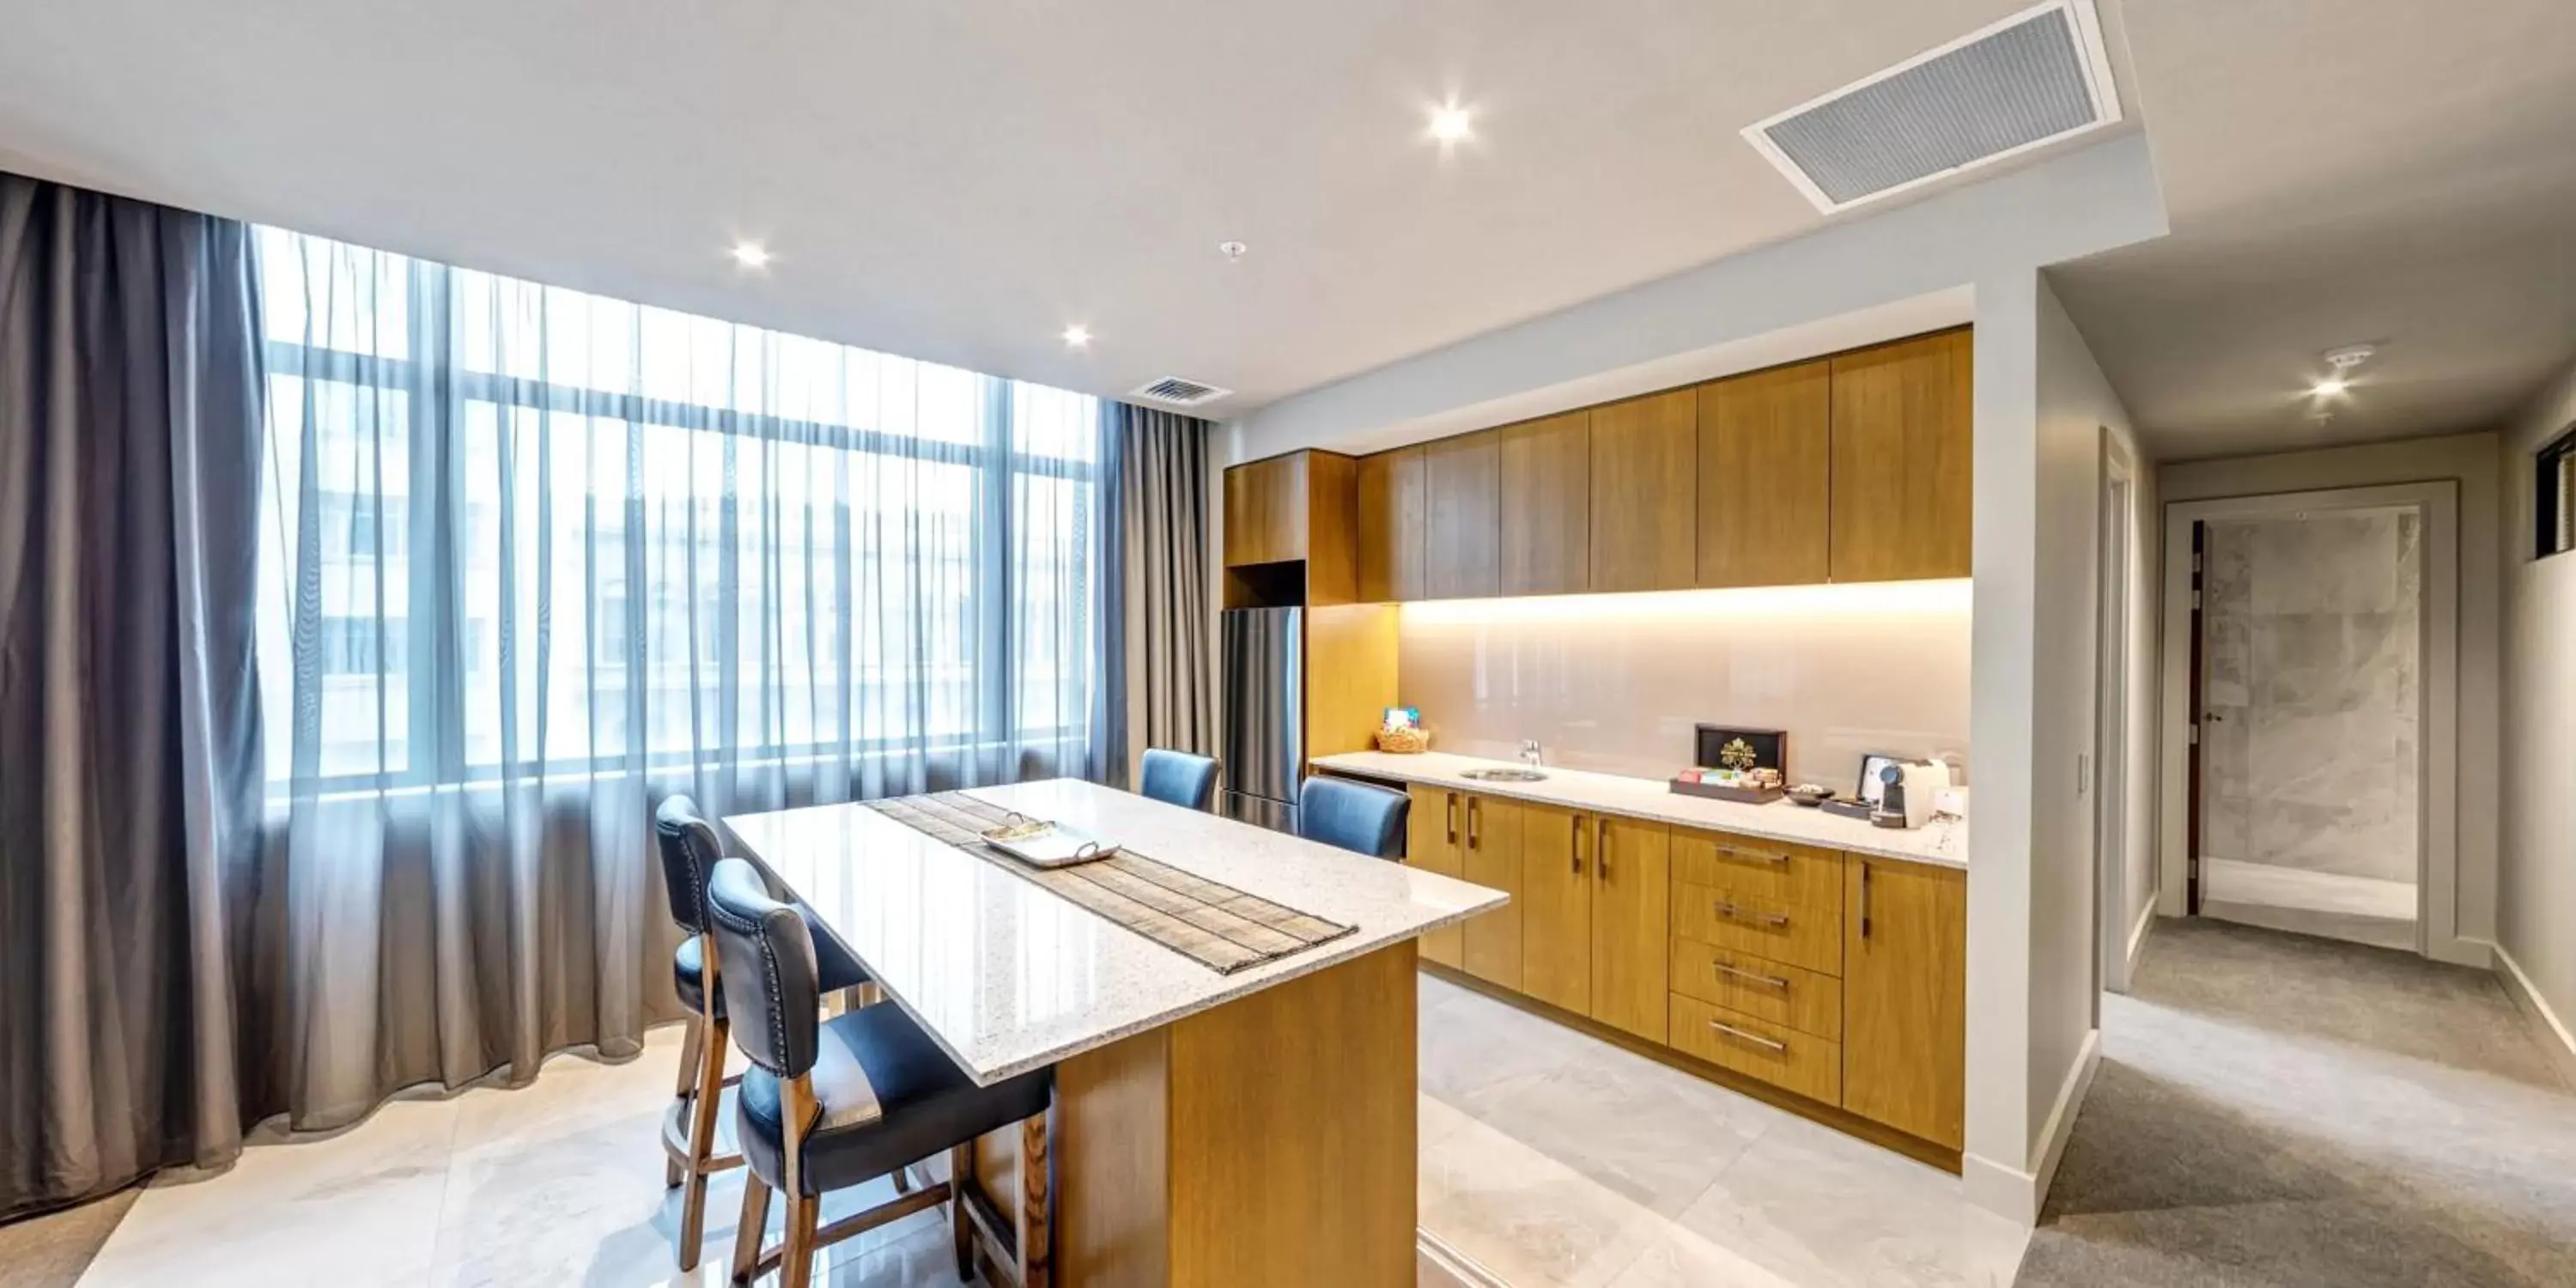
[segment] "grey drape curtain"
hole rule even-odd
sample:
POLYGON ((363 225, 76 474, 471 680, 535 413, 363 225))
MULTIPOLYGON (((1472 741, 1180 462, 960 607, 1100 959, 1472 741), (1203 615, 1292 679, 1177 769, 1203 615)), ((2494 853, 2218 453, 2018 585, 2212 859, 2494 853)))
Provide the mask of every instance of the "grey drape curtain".
POLYGON ((163 1165, 221 1163, 239 1147, 246 1102, 236 1076, 236 916, 251 903, 259 789, 251 600, 260 410, 249 231, 229 222, 0 173, 0 950, 0 1217, 111 1191, 163 1165))
POLYGON ((1119 461, 1119 513, 1127 609, 1123 619, 1131 634, 1122 642, 1135 687, 1141 727, 1128 731, 1132 742, 1214 756, 1217 731, 1208 540, 1208 421, 1165 411, 1109 402, 1103 410, 1119 461))

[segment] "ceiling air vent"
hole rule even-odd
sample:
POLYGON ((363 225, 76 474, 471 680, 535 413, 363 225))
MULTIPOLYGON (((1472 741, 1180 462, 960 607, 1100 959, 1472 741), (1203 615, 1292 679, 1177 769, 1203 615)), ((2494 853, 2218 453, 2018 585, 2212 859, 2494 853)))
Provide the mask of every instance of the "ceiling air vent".
POLYGON ((1132 390, 1130 396, 1177 407, 1193 407, 1230 396, 1232 391, 1177 377, 1166 377, 1132 390))
POLYGON ((1744 135, 1823 212, 1832 213, 2114 123, 2122 116, 2092 0, 2052 0, 1748 128, 1744 135))

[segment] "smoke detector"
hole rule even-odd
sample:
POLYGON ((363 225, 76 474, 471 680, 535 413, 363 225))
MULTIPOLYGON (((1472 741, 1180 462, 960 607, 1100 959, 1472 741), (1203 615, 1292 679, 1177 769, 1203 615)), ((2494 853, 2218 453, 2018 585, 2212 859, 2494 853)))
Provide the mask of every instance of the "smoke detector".
POLYGON ((2122 114, 2093 0, 2051 0, 1744 129, 1742 135, 1821 211, 1831 214, 2119 122, 2122 114))

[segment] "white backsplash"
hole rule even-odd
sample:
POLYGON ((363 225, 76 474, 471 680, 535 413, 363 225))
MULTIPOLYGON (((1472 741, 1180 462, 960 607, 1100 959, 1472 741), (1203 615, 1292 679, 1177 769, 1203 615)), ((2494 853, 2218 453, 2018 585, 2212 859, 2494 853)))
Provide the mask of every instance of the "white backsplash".
POLYGON ((1604 772, 1663 778, 1690 764, 1696 723, 1787 730, 1789 777, 1849 791, 1865 752, 1941 757, 1967 770, 1971 582, 1947 581, 1416 603, 1402 608, 1398 682, 1404 705, 1419 707, 1437 750, 1511 760, 1525 737, 1541 741, 1548 763, 1604 772))

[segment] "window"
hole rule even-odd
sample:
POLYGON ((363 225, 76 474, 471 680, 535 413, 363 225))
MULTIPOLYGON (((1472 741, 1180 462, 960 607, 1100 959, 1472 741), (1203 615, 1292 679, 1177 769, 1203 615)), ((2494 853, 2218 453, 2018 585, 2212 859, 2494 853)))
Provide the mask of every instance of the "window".
POLYGON ((2536 557, 2546 557, 2576 549, 2576 429, 2572 429, 2538 453, 2535 472, 2537 482, 2535 512, 2537 524, 2536 557))
POLYGON ((1083 395, 264 229, 259 244, 271 398, 262 533, 261 668, 272 780, 438 784, 616 767, 996 750, 995 764, 1088 739, 1098 601, 1098 401, 1083 395))

